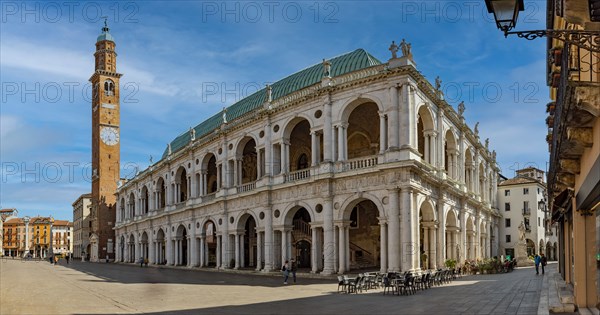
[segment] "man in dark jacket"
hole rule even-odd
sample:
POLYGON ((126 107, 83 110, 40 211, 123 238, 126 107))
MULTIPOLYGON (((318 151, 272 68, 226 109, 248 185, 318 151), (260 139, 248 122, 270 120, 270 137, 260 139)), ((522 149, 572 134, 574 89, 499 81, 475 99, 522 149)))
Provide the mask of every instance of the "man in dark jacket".
POLYGON ((547 259, 546 257, 542 252, 541 256, 541 260, 542 274, 546 273, 545 272, 545 267, 547 264, 547 259))
POLYGON ((292 272, 293 278, 294 283, 296 283, 296 279, 297 265, 296 261, 292 257, 291 262, 291 269, 290 271, 292 272))

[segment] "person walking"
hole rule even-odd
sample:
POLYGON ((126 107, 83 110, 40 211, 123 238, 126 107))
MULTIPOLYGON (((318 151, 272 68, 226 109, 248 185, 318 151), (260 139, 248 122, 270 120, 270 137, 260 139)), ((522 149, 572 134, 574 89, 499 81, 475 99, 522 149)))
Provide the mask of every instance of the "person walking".
POLYGON ((287 284, 287 282, 289 275, 289 267, 287 259, 281 269, 284 277, 284 284, 287 284))
POLYGON ((547 259, 546 257, 542 252, 541 257, 541 262, 542 270, 542 274, 545 274, 545 267, 547 264, 547 259))
POLYGON ((144 263, 144 258, 142 257, 139 258, 140 267, 143 267, 144 263))
POLYGON ((291 262, 291 270, 293 278, 293 282, 296 283, 296 279, 297 265, 296 261, 292 257, 291 262))
POLYGON ((541 258, 540 256, 536 254, 535 258, 534 256, 534 261, 535 265, 536 275, 539 274, 539 266, 541 262, 541 258))
POLYGON ((70 260, 69 254, 68 253, 65 257, 66 263, 69 264, 69 260, 70 260))

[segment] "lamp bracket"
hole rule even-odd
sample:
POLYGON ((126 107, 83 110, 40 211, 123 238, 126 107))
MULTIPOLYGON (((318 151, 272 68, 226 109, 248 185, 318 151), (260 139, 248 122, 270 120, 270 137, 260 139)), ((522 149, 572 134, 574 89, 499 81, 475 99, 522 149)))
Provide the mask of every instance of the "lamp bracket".
POLYGON ((559 40, 568 44, 574 45, 592 52, 600 53, 600 37, 597 31, 569 30, 543 30, 521 31, 510 32, 506 31, 504 33, 506 38, 509 35, 516 35, 520 38, 524 38, 528 40, 533 40, 539 37, 548 37, 559 40))

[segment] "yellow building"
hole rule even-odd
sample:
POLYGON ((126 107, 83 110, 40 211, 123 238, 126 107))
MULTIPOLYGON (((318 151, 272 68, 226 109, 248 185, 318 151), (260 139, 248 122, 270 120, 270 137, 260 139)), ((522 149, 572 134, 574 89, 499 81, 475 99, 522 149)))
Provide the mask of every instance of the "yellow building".
POLYGON ((551 88, 551 97, 554 101, 547 105, 549 134, 550 166, 548 177, 548 186, 553 222, 557 222, 559 227, 559 267, 562 276, 566 282, 573 285, 575 304, 579 309, 599 307, 600 281, 600 215, 600 55, 598 42, 600 35, 600 2, 584 0, 549 0, 547 27, 557 32, 554 39, 548 38, 548 84, 551 88), (555 38, 562 33, 557 30, 577 30, 580 37, 580 45, 576 45, 564 37, 560 40, 555 38))

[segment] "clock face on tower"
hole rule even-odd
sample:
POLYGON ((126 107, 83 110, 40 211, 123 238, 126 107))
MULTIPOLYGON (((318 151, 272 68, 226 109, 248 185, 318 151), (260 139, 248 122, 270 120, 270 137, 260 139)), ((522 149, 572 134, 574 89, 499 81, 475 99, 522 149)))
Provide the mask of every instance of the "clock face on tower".
POLYGON ((113 127, 103 127, 100 133, 100 137, 103 142, 107 145, 111 146, 117 144, 119 141, 119 134, 117 129, 113 127))

